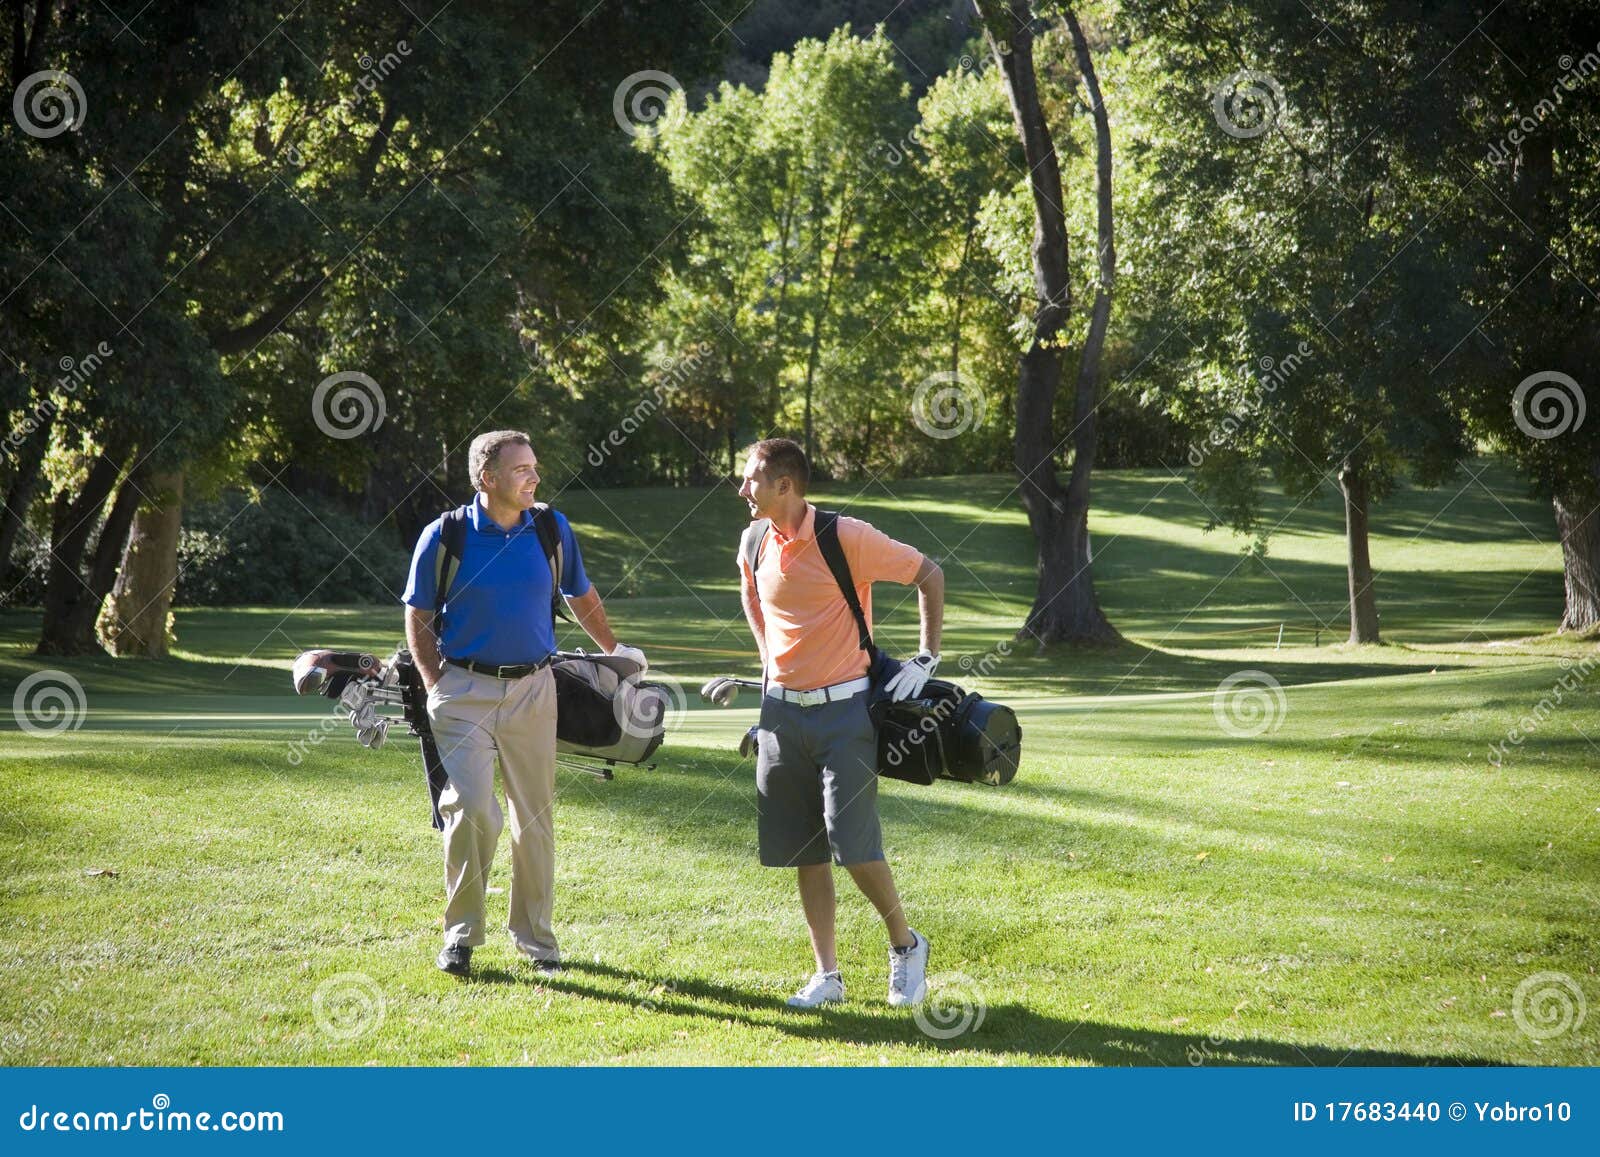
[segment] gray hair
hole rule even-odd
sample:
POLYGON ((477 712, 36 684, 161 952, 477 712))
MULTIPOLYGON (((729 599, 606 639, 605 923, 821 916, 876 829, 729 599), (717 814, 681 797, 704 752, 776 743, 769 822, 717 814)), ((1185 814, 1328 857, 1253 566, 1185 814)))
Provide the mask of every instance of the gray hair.
POLYGON ((526 433, 514 430, 497 430, 481 434, 473 439, 468 452, 468 468, 471 482, 475 490, 482 490, 481 476, 483 472, 495 468, 501 448, 510 445, 522 445, 531 447, 531 440, 526 433))

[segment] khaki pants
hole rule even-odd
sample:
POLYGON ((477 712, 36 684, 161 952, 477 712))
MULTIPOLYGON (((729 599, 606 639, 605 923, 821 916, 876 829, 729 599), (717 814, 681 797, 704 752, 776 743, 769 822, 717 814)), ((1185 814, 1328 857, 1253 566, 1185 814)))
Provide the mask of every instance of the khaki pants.
POLYGON ((559 950, 551 926, 554 855, 552 811, 556 754, 556 690, 550 667, 519 680, 504 680, 448 665, 428 700, 428 712, 448 782, 440 797, 447 900, 444 921, 445 944, 475 946, 484 943, 486 884, 505 819, 494 789, 494 768, 498 758, 510 812, 512 860, 508 927, 517 950, 535 960, 558 960, 559 950))

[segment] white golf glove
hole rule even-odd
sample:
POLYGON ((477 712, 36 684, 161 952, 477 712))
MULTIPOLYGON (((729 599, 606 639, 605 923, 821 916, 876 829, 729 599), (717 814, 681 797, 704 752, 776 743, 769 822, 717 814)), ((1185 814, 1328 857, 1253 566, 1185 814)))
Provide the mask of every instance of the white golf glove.
POLYGON ((606 653, 611 656, 631 660, 639 665, 641 675, 648 669, 648 663, 644 652, 638 648, 619 643, 606 653))
POLYGON ((919 696, 938 665, 939 657, 924 651, 903 664, 900 671, 889 681, 885 688, 892 701, 898 702, 919 696))
POLYGON ((739 686, 727 677, 718 677, 709 681, 701 687, 700 693, 703 700, 724 707, 730 706, 736 698, 739 690, 739 686))

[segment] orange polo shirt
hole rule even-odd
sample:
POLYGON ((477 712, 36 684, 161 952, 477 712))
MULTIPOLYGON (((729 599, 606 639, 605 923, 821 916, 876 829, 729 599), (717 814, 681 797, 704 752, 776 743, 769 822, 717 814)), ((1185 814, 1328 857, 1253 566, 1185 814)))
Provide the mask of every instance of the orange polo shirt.
MULTIPOLYGON (((866 674, 870 660, 860 648, 854 618, 816 543, 814 535, 816 507, 808 503, 804 522, 792 538, 770 526, 761 548, 755 580, 764 622, 769 677, 788 689, 809 690, 849 681, 866 674)), ((895 540, 861 520, 840 515, 837 522, 838 536, 870 630, 872 624, 871 583, 882 580, 908 585, 914 581, 924 556, 918 549, 895 540)), ((750 575, 742 557, 737 561, 742 576, 750 575)))

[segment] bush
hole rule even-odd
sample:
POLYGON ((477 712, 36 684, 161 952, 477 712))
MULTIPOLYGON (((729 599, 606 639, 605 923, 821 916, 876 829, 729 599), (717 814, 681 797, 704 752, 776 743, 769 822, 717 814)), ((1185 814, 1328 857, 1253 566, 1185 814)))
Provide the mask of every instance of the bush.
POLYGON ((257 502, 241 492, 228 493, 216 501, 188 506, 178 546, 179 575, 175 599, 176 605, 395 603, 403 592, 411 557, 396 543, 392 526, 367 524, 327 501, 313 497, 301 499, 270 489, 257 502))

